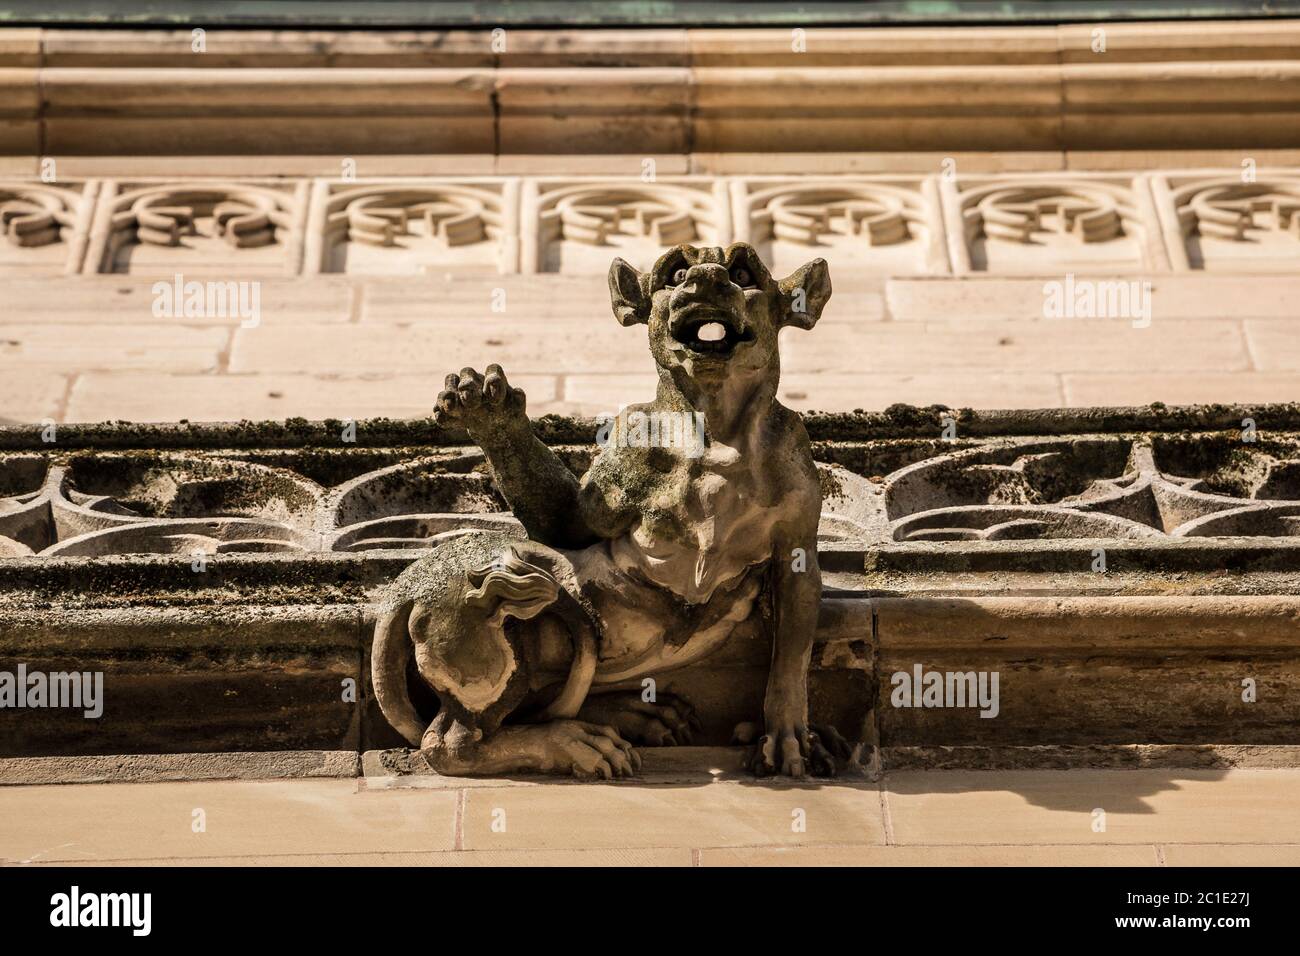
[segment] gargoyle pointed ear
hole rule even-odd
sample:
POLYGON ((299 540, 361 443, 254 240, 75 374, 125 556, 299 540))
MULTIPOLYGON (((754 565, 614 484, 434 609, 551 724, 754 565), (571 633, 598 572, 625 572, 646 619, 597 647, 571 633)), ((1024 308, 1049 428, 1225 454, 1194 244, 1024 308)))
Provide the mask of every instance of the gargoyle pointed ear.
POLYGON ((642 276, 637 270, 621 258, 614 258, 609 270, 608 279, 614 315, 623 327, 647 322, 649 315, 649 304, 641 283, 642 276))
POLYGON ((818 320, 824 307, 831 295, 831 285, 827 262, 823 259, 817 258, 802 266, 791 275, 778 283, 784 312, 782 324, 810 330, 818 320))

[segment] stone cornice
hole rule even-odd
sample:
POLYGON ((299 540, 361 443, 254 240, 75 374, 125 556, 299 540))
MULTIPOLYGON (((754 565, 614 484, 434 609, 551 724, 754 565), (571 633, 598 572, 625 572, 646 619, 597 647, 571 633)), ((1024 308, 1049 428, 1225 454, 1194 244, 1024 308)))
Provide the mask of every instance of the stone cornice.
POLYGON ((1300 20, 1105 25, 1105 52, 1094 52, 1091 26, 807 30, 805 52, 793 51, 790 30, 509 31, 505 52, 493 53, 489 31, 207 31, 205 53, 192 53, 190 31, 0 30, 0 156, 231 155, 646 155, 988 151, 1174 150, 1300 147, 1300 20))
MULTIPOLYGON (((1246 416, 1254 420, 1258 428, 1276 431, 1300 431, 1300 403, 978 410, 896 405, 882 412, 801 413, 811 440, 822 442, 887 440, 902 438, 932 438, 942 426, 941 419, 951 411, 964 437, 1055 436, 1074 434, 1176 433, 1188 430, 1236 431, 1246 416)), ((293 419, 285 421, 59 424, 57 445, 64 450, 171 449, 199 450, 339 448, 342 421, 293 419)), ((468 443, 463 430, 437 427, 431 419, 378 419, 356 421, 354 448, 459 447, 468 443)), ((549 415, 533 420, 536 433, 546 444, 593 444, 599 423, 595 418, 549 415)), ((49 451, 37 425, 0 425, 0 452, 49 451)))
POLYGON ((1290 15, 1300 8, 1296 0, 1121 0, 1103 5, 1091 0, 947 0, 873 0, 869 3, 849 3, 844 0, 815 0, 793 4, 778 0, 675 0, 613 0, 597 4, 575 4, 568 0, 443 0, 368 0, 364 3, 334 3, 317 0, 280 0, 274 3, 248 3, 241 0, 170 0, 166 5, 139 0, 66 0, 53 6, 44 0, 5 0, 0 3, 0 20, 25 25, 88 24, 273 26, 308 24, 325 28, 376 27, 439 28, 497 26, 568 29, 675 27, 840 27, 891 24, 1039 24, 1252 17, 1264 19, 1290 15))

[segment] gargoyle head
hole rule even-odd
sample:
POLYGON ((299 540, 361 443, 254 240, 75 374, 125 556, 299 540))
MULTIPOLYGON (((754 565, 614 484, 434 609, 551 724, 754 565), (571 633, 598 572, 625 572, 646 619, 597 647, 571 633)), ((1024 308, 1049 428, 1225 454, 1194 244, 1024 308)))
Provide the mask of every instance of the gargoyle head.
POLYGON ((762 376, 774 384, 779 371, 778 332, 787 325, 811 330, 832 292, 827 263, 818 257, 784 279, 775 281, 751 245, 736 242, 725 249, 680 245, 665 253, 647 273, 641 273, 619 257, 613 261, 608 275, 614 314, 624 326, 647 322, 651 352, 658 366, 678 380, 685 379, 705 387, 724 380, 762 376))

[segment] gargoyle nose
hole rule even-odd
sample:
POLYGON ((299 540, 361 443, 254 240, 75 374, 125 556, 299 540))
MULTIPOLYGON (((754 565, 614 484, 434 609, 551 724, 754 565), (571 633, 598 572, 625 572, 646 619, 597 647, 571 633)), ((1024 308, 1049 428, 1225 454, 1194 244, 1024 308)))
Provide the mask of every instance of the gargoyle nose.
POLYGON ((686 281, 682 284, 682 288, 689 293, 704 293, 723 290, 730 282, 730 277, 726 267, 716 263, 703 263, 691 267, 687 272, 686 281))

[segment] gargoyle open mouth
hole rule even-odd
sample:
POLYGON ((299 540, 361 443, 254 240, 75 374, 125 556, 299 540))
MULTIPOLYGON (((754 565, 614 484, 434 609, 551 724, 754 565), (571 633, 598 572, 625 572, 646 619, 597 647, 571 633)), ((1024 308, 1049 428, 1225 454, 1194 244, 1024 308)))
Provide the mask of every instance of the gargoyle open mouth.
POLYGON ((754 336, 751 330, 737 328, 733 316, 721 310, 691 310, 688 318, 675 324, 673 338, 691 351, 700 354, 727 356, 741 343, 753 340, 754 336))

